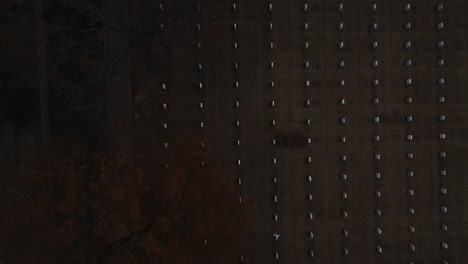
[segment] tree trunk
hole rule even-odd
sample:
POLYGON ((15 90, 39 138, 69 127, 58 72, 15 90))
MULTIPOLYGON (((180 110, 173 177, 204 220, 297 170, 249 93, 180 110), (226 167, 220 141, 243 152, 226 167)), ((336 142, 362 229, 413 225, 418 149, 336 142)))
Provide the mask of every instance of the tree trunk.
POLYGON ((129 50, 128 31, 128 7, 127 0, 103 0, 103 21, 105 53, 105 67, 107 100, 106 104, 107 124, 107 132, 109 151, 114 152, 119 152, 123 155, 124 159, 129 159, 133 157, 133 134, 132 99, 130 80, 129 50))
POLYGON ((36 30, 37 52, 37 60, 38 70, 37 75, 39 87, 40 101, 40 117, 41 127, 42 141, 44 144, 49 140, 50 134, 49 114, 48 91, 47 75, 46 52, 46 40, 44 20, 44 4, 43 0, 35 0, 35 14, 36 30))

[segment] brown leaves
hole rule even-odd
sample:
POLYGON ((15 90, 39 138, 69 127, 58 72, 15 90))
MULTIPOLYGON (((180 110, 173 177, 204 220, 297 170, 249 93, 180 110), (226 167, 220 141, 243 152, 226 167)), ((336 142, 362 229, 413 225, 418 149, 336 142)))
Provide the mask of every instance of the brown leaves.
POLYGON ((156 193, 151 200, 160 200, 165 213, 172 225, 168 234, 170 238, 167 242, 168 250, 176 255, 186 257, 195 263, 201 262, 207 258, 211 259, 216 263, 225 263, 235 259, 235 255, 240 252, 239 245, 240 228, 239 219, 239 209, 235 196, 229 188, 221 167, 206 159, 204 151, 200 146, 200 141, 186 134, 182 134, 169 144, 168 149, 152 152, 145 151, 147 158, 149 153, 154 153, 154 160, 162 159, 164 163, 156 174, 156 182, 163 191, 163 195, 156 193), (215 242, 209 246, 204 244, 205 237, 215 242), (205 165, 200 164, 205 159, 205 165), (164 164, 169 166, 166 170, 164 164))
POLYGON ((137 154, 135 162, 126 164, 118 157, 110 157, 98 152, 94 152, 81 145, 57 143, 41 150, 31 164, 31 173, 10 177, 5 200, 9 202, 1 209, 0 224, 4 228, 0 234, 1 245, 8 262, 19 263, 39 259, 44 263, 60 263, 67 262, 86 263, 95 261, 113 263, 123 259, 129 263, 155 262, 162 263, 200 263, 208 257, 218 263, 225 263, 225 256, 239 253, 239 240, 230 234, 239 234, 239 211, 220 168, 208 161, 201 166, 205 154, 197 140, 187 135, 181 135, 172 142, 167 150, 149 144, 137 154), (205 239, 211 242, 205 244, 205 239))

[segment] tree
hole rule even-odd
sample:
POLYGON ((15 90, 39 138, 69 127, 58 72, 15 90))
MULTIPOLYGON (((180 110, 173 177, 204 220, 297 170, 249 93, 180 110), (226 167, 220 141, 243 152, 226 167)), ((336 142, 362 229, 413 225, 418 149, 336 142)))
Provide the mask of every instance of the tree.
POLYGON ((128 28, 128 4, 127 0, 103 0, 103 28, 104 36, 105 66, 106 86, 107 98, 106 107, 107 135, 111 152, 121 151, 125 158, 132 158, 134 150, 133 147, 133 121, 132 96, 130 80, 130 66, 129 51, 128 28))
POLYGON ((40 100, 41 130, 41 134, 43 145, 48 141, 50 136, 48 92, 47 75, 46 52, 46 40, 44 20, 44 0, 36 0, 35 3, 35 15, 36 29, 37 49, 38 81, 40 100))
POLYGON ((12 175, 8 178, 6 192, 1 199, 6 202, 0 213, 0 243, 7 263, 203 263, 233 263, 238 261, 240 228, 237 196, 229 189, 221 167, 208 160, 202 166, 203 152, 195 139, 182 135, 172 142, 167 149, 150 145, 136 153, 137 162, 128 162, 118 157, 110 157, 101 152, 94 152, 81 145, 61 143, 43 148, 31 163, 32 172, 21 175, 12 175))
POLYGON ((39 93, 37 77, 37 45, 35 21, 34 2, 22 0, 6 0, 0 2, 0 34, 3 38, 0 42, 0 84, 0 191, 1 193, 4 173, 20 170, 25 157, 29 151, 29 147, 35 140, 36 135, 40 135, 39 93))

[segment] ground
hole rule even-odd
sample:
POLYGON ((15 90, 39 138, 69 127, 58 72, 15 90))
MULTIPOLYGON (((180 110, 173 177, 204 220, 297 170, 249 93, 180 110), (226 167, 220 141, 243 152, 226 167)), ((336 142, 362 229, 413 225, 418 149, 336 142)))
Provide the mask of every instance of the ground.
POLYGON ((205 20, 200 12, 201 30, 197 35, 203 51, 197 51, 197 39, 191 49, 181 48, 176 51, 170 74, 167 78, 168 91, 161 91, 160 100, 168 104, 168 109, 158 111, 162 142, 178 130, 189 130, 199 135, 206 142, 207 154, 226 164, 226 175, 241 194, 245 215, 252 215, 254 227, 243 240, 244 246, 242 254, 246 263, 273 263, 277 251, 281 263, 443 263, 461 263, 468 258, 465 246, 468 242, 466 199, 468 186, 464 173, 467 168, 468 97, 467 88, 468 2, 463 0, 425 1, 404 0, 344 1, 343 12, 338 12, 339 0, 301 1, 216 1, 213 7, 216 18, 205 20), (285 135, 303 142, 284 147, 272 144, 272 140, 285 135), (203 34, 207 29, 223 33, 222 37, 216 38, 203 34), (213 61, 206 59, 215 46, 218 53, 213 61), (438 2, 445 4, 442 12, 436 12, 438 2), (368 28, 375 22, 379 25, 373 33, 368 28), (409 12, 403 12, 406 3, 412 4, 409 12), (408 58, 412 60, 411 68, 403 65, 408 58), (344 24, 344 31, 338 31, 339 22, 344 24), (435 29, 440 22, 444 23, 444 29, 435 29), (374 13, 370 8, 375 2, 378 6, 374 13), (278 240, 273 239, 273 233, 281 234, 278 240), (439 68, 437 64, 442 58, 445 64, 439 68), (404 27, 409 21, 412 25, 408 31, 404 27), (439 41, 445 42, 442 48, 436 47, 439 41), (202 72, 198 68, 198 58, 203 66, 202 72), (374 79, 380 80, 377 86, 371 85, 374 79), (413 153, 415 158, 407 159, 407 153, 413 153), (373 60, 378 60, 378 67, 372 67, 373 60), (441 230, 441 225, 448 225, 448 231, 441 230), (375 250, 379 246, 383 249, 382 255, 375 250), (271 13, 268 9, 269 2, 274 5, 271 13), (407 41, 411 42, 411 48, 404 48, 407 41), (379 123, 372 122, 374 117, 380 117, 379 123), (439 139, 441 133, 447 135, 445 140, 439 139), (413 141, 406 140, 407 135, 413 135, 413 141), (440 152, 446 152, 446 158, 440 158, 440 152), (443 206, 449 208, 446 213, 440 211, 443 206), (376 209, 381 210, 382 216, 375 215, 376 209), (409 226, 414 226, 416 232, 409 232, 409 226), (378 43, 377 49, 371 48, 374 41, 378 43), (442 248, 441 243, 448 243, 448 249, 442 248), (163 130, 163 123, 168 123, 168 130, 163 130), (380 136, 380 142, 373 141, 376 135, 380 136), (274 43, 273 51, 269 49, 270 41, 274 43), (445 115, 445 121, 439 121, 440 115, 445 115), (414 208, 415 214, 408 213, 409 208, 414 208), (441 175, 440 170, 447 170, 447 175, 441 175), (313 194, 313 201, 308 200, 308 194, 313 194), (338 67, 341 60, 345 63, 343 68, 338 67), (404 84, 411 77, 412 85, 404 84), (442 77, 446 84, 437 84, 442 77), (376 232, 377 227, 382 229, 382 235, 376 232), (413 122, 405 121, 410 114, 413 122), (341 137, 346 137, 346 143, 341 143, 341 137), (309 42, 309 49, 304 48, 305 42, 309 42), (274 30, 268 30, 271 21, 274 30), (344 116, 346 124, 339 123, 344 116), (341 40, 345 47, 339 49, 341 40), (235 71, 234 62, 240 66, 235 71), (374 176, 379 171, 380 180, 374 176), (315 237, 308 237, 311 230, 315 237), (304 12, 305 2, 309 8, 304 12), (448 192, 442 195, 441 188, 448 192), (306 180, 310 174, 312 182, 306 180))

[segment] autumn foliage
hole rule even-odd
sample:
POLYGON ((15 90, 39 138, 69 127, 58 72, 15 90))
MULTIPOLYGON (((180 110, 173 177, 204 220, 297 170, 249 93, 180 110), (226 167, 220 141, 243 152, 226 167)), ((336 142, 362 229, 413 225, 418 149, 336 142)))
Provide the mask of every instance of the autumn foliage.
POLYGON ((202 164, 204 152, 196 140, 186 137, 179 137, 166 147, 148 145, 137 154, 134 162, 123 162, 120 158, 93 151, 82 145, 59 143, 42 148, 31 162, 28 172, 6 178, 6 190, 2 195, 0 233, 1 252, 6 263, 227 263, 238 262, 240 246, 239 206, 236 197, 228 187, 222 168, 207 160, 202 164))

